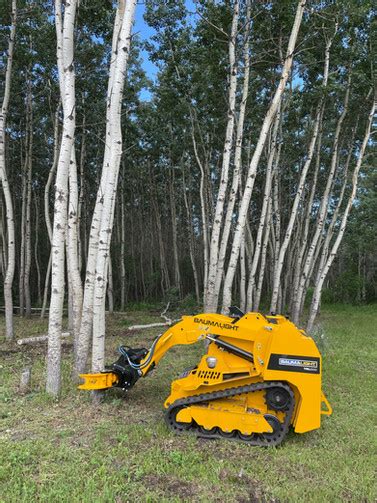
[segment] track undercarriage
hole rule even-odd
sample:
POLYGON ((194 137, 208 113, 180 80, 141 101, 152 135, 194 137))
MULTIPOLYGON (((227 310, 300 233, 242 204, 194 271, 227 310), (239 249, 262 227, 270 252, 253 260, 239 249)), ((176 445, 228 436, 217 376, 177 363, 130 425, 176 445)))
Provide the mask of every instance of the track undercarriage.
POLYGON ((176 433, 192 433, 205 438, 224 438, 246 442, 251 445, 266 446, 278 445, 282 442, 288 431, 294 408, 294 394, 289 386, 282 382, 261 382, 210 393, 205 393, 177 400, 169 407, 166 413, 166 421, 169 427, 176 433))

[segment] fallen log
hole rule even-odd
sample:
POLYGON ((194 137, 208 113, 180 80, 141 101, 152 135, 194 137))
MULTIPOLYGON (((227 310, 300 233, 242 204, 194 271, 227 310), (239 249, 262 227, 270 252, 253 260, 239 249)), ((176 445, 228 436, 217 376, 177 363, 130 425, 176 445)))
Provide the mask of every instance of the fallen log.
POLYGON ((179 321, 178 319, 176 320, 170 320, 166 322, 158 322, 149 324, 137 325, 133 325, 127 328, 128 331, 132 331, 139 330, 145 328, 150 328, 164 326, 169 326, 179 321))
MULTIPOLYGON (((18 345, 33 344, 43 342, 47 342, 49 336, 45 335, 41 335, 39 336, 30 337, 28 338, 18 339, 17 342, 18 345)), ((71 334, 70 332, 64 332, 61 334, 62 338, 66 338, 72 335, 71 334)))
POLYGON ((169 308, 170 304, 170 302, 169 301, 165 309, 160 314, 161 317, 165 319, 165 322, 157 322, 148 324, 138 325, 133 325, 129 327, 128 328, 129 331, 139 330, 145 328, 150 328, 164 326, 169 326, 178 322, 179 320, 180 319, 173 320, 167 317, 166 314, 169 308))

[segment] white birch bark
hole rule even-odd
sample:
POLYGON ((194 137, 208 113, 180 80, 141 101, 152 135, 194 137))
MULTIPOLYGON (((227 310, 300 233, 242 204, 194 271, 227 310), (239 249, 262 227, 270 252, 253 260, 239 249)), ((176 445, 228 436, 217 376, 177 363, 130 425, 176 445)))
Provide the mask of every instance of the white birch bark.
MULTIPOLYGON (((233 135, 235 119, 235 112, 237 81, 237 70, 236 47, 238 25, 239 9, 239 1, 234 2, 231 30, 228 49, 229 57, 229 79, 228 102, 227 124, 223 152, 220 180, 213 221, 209 254, 209 263, 207 284, 205 285, 206 291, 206 303, 204 306, 204 311, 209 312, 216 312, 218 295, 216 281, 217 275, 219 274, 221 283, 222 267, 219 271, 220 236, 223 219, 223 215, 226 196, 228 185, 230 160, 232 151, 233 135)), ((237 190, 232 190, 231 199, 235 198, 237 190)), ((227 226, 225 226, 223 231, 227 231, 227 226)))
MULTIPOLYGON (((295 303, 297 302, 298 290, 303 259, 304 259, 305 255, 308 237, 309 233, 310 221, 313 210, 313 203, 316 191, 321 157, 322 135, 322 127, 320 127, 317 143, 315 168, 311 185, 310 193, 306 208, 305 219, 303 230, 301 237, 301 245, 297 255, 295 266, 295 271, 294 273, 291 304, 291 311, 293 314, 295 303)), ((320 120, 322 122, 322 116, 320 120)))
POLYGON ((125 224, 125 206, 124 199, 125 169, 123 161, 122 170, 121 193, 121 235, 120 242, 121 240, 120 259, 121 283, 121 310, 124 310, 126 294, 126 279, 125 256, 125 224))
POLYGON ((245 312, 246 308, 246 253, 245 234, 244 234, 241 242, 240 251, 240 307, 241 311, 245 312))
POLYGON ((31 307, 30 284, 31 256, 31 198, 32 194, 31 190, 32 178, 32 159, 33 137, 33 133, 32 126, 33 122, 32 103, 31 89, 28 90, 28 101, 29 119, 28 124, 29 134, 27 160, 26 185, 26 201, 25 224, 25 259, 24 276, 23 280, 24 282, 23 287, 25 302, 25 313, 29 318, 31 315, 31 307))
POLYGON ((64 6, 64 21, 62 17, 62 7, 61 0, 55 0, 55 18, 57 38, 57 53, 60 88, 63 93, 62 97, 63 113, 63 131, 55 182, 54 219, 52 233, 52 264, 51 293, 48 330, 47 369, 46 391, 54 396, 58 395, 60 391, 61 341, 65 275, 65 243, 67 219, 68 193, 68 182, 69 168, 74 140, 75 124, 75 81, 73 61, 74 51, 74 27, 77 2, 72 0, 64 6))
POLYGON ((256 289, 252 307, 253 311, 258 312, 259 308, 261 296, 265 274, 267 254, 268 244, 270 236, 271 222, 272 200, 271 197, 268 205, 266 226, 265 228, 262 247, 261 254, 261 262, 260 264, 258 281, 256 289))
POLYGON ((189 203, 186 191, 187 190, 186 186, 184 169, 183 167, 182 176, 182 189, 187 218, 187 227, 189 243, 189 252, 191 264, 193 272, 195 289, 196 299, 199 304, 200 300, 200 295, 199 280, 197 268, 195 258, 195 245, 193 233, 193 228, 191 206, 189 203))
POLYGON ((181 276, 180 274, 178 244, 177 227, 176 205, 175 200, 175 189, 174 180, 175 182, 174 170, 172 170, 171 177, 169 181, 169 195, 170 211, 172 230, 173 253, 174 263, 174 285, 178 290, 180 299, 182 295, 181 276))
POLYGON ((70 282, 70 287, 72 306, 72 316, 74 343, 74 352, 77 352, 77 342, 79 334, 81 322, 81 313, 83 297, 82 282, 81 283, 79 256, 79 245, 78 199, 78 190, 77 169, 75 149, 73 144, 69 168, 69 175, 68 179, 69 187, 68 217, 67 222, 67 262, 69 265, 69 273, 68 278, 70 282))
POLYGON ((206 291, 207 291, 206 287, 208 280, 209 255, 208 232, 208 218, 206 200, 206 173, 203 165, 198 153, 196 140, 195 137, 194 122, 192 114, 190 109, 191 123, 192 123, 191 134, 195 157, 201 173, 199 193, 200 193, 201 215, 202 225, 203 247, 203 286, 204 284, 203 293, 203 305, 207 304, 206 291))
POLYGON ((279 126, 281 118, 281 108, 280 103, 276 114, 272 134, 270 150, 267 163, 265 185, 261 212, 255 244, 255 248, 249 274, 247 293, 246 311, 252 310, 253 302, 253 298, 255 286, 255 278, 259 261, 262 246, 263 234, 268 220, 268 209, 270 201, 270 196, 272 185, 273 172, 277 165, 275 161, 275 157, 277 153, 277 138, 279 126))
POLYGON ((6 212, 7 234, 7 258, 6 271, 4 279, 4 292, 5 308, 6 330, 6 340, 12 340, 14 335, 13 328, 13 306, 12 289, 15 267, 15 228, 12 197, 6 171, 5 146, 5 130, 10 96, 11 84, 11 76, 14 50, 14 46, 17 18, 17 11, 16 0, 12 0, 12 18, 9 38, 7 63, 5 77, 4 95, 0 112, 0 180, 4 196, 6 212))
POLYGON ((338 233, 327 259, 320 271, 314 290, 307 326, 307 331, 311 332, 313 328, 315 319, 317 315, 320 303, 323 285, 332 264, 335 258, 344 235, 348 219, 349 214, 356 196, 359 174, 366 148, 370 138, 371 132, 371 127, 376 109, 377 100, 377 96, 375 95, 368 119, 365 133, 354 171, 352 181, 352 189, 345 209, 342 218, 338 233))
POLYGON ((223 300, 223 310, 226 311, 229 307, 231 303, 233 282, 238 260, 241 241, 244 230, 246 219, 254 184, 256 173, 260 158, 266 142, 271 125, 281 101, 284 90, 289 77, 293 59, 293 55, 300 26, 306 2, 306 0, 300 0, 297 5, 296 14, 289 41, 286 55, 279 84, 276 90, 270 106, 264 119, 258 141, 252 157, 250 163, 247 175, 245 188, 240 205, 239 213, 232 245, 231 253, 227 271, 224 283, 223 300))
MULTIPOLYGON (((44 210, 45 222, 50 244, 52 241, 52 228, 50 214, 50 209, 49 200, 50 190, 56 170, 59 156, 59 149, 60 145, 59 138, 59 113, 61 105, 61 97, 54 116, 54 138, 53 161, 45 187, 44 192, 44 210)), ((51 273, 52 257, 51 250, 46 273, 42 306, 41 313, 41 318, 45 317, 48 298, 48 291, 51 273)))
MULTIPOLYGON (((27 126, 26 130, 25 147, 25 157, 22 169, 22 199, 21 210, 20 243, 20 247, 19 274, 19 312, 20 316, 24 316, 24 302, 25 298, 24 291, 25 262, 25 231, 26 209, 26 197, 27 187, 26 178, 28 162, 28 147, 29 129, 27 126)), ((29 111, 27 106, 27 122, 29 118, 29 111)), ((21 160, 22 158, 22 140, 21 142, 21 160)))
POLYGON ((109 251, 108 264, 108 283, 107 288, 108 310, 111 315, 114 311, 114 298, 113 277, 113 271, 112 266, 111 251, 109 251))
POLYGON ((34 194, 35 224, 35 228, 34 251, 34 259, 37 275, 37 293, 38 291, 37 302, 40 307, 42 301, 41 288, 41 276, 39 256, 39 195, 37 192, 34 194))
POLYGON ((0 274, 5 278, 6 270, 6 248, 5 227, 4 209, 3 202, 3 195, 0 189, 0 274))
POLYGON ((110 134, 106 134, 106 142, 109 142, 109 155, 105 156, 103 170, 108 172, 103 199, 103 205, 99 235, 99 242, 96 261, 93 306, 93 334, 92 357, 92 372, 104 371, 105 315, 105 302, 110 245, 114 215, 116 193, 122 150, 121 115, 123 90, 125 81, 127 64, 130 51, 131 33, 136 4, 136 0, 128 0, 125 5, 123 1, 119 3, 118 9, 122 9, 123 13, 120 20, 120 28, 115 51, 112 56, 115 60, 112 87, 110 91, 110 100, 107 105, 107 122, 106 129, 110 134))

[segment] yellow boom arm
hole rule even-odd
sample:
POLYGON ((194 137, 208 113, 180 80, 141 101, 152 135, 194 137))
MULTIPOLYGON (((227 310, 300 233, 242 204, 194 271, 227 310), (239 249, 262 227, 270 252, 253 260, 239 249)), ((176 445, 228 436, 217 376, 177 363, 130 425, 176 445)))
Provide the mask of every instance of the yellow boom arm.
MULTIPOLYGON (((228 337, 235 337, 238 329, 237 325, 229 322, 229 317, 216 314, 201 314, 194 316, 183 316, 181 321, 171 327, 157 338, 152 345, 149 351, 144 350, 144 354, 141 359, 139 352, 136 358, 131 354, 127 354, 127 348, 122 354, 125 359, 125 364, 129 366, 128 370, 132 375, 136 382, 137 378, 144 376, 153 368, 154 368, 169 349, 177 345, 186 345, 193 344, 203 339, 212 332, 211 328, 215 328, 216 334, 228 337)), ((116 386, 124 387, 120 375, 121 369, 113 365, 114 369, 100 373, 80 374, 80 377, 85 381, 77 387, 83 390, 90 390, 107 389, 116 386)), ((122 346, 119 350, 122 352, 122 346)))

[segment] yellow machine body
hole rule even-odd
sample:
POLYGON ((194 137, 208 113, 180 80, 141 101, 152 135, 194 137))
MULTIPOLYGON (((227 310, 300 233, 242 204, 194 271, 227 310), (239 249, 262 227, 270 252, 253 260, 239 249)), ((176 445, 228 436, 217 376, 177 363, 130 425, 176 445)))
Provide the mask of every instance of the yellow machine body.
MULTIPOLYGON (((153 346, 138 363, 133 363, 127 353, 127 360, 139 377, 147 375, 171 347, 206 340, 208 346, 198 365, 172 382, 171 392, 164 405, 169 414, 168 425, 178 432, 192 429, 205 436, 221 436, 249 440, 257 445, 279 444, 291 425, 298 434, 320 428, 322 414, 331 414, 331 408, 321 388, 322 365, 321 356, 313 340, 286 318, 282 316, 265 316, 259 313, 248 313, 237 318, 216 314, 202 314, 187 316, 156 339, 153 346)), ((80 389, 102 389, 114 386, 126 387, 129 379, 123 379, 117 367, 115 372, 82 375, 85 381, 80 389)))

